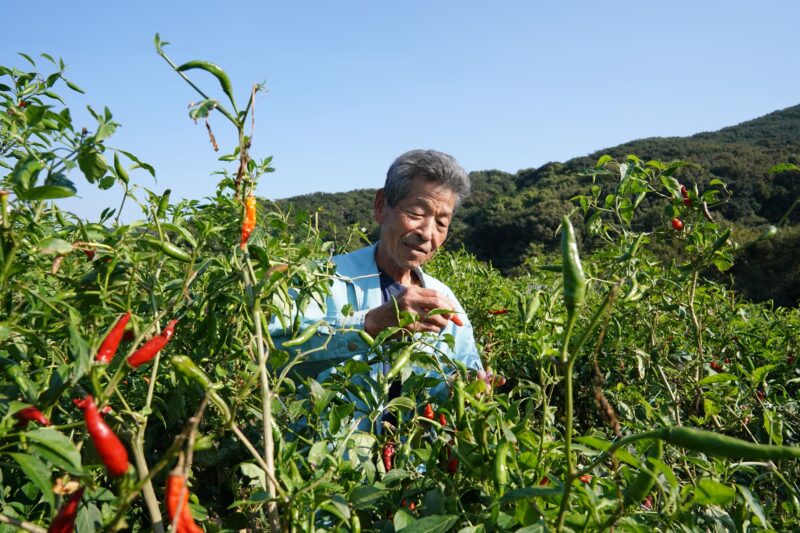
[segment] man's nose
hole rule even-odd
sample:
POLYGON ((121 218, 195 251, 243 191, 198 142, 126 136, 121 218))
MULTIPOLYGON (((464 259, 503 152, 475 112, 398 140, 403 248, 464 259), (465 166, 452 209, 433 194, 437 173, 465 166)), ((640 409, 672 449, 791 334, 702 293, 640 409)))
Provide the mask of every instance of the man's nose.
POLYGON ((425 217, 420 223, 417 227, 417 232, 420 237, 423 238, 425 242, 432 240, 435 230, 435 219, 432 217, 425 217))

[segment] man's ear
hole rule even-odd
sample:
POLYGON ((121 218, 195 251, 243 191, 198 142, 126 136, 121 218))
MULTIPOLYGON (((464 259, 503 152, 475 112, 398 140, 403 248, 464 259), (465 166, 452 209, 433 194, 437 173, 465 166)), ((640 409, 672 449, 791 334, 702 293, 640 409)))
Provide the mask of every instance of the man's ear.
POLYGON ((374 217, 376 221, 379 225, 383 223, 383 220, 385 216, 385 210, 387 207, 384 191, 385 189, 381 188, 376 191, 375 196, 373 208, 374 208, 374 217))

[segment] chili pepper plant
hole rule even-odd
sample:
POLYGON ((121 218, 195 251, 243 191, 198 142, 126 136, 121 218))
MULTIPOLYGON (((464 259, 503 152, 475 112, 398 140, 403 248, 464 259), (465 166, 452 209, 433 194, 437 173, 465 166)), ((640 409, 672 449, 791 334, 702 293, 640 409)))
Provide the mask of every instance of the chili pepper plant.
POLYGON ((437 337, 410 334, 408 326, 416 317, 400 313, 397 324, 374 338, 324 320, 309 326, 302 319, 307 309, 324 307, 338 244, 320 238, 316 214, 287 211, 254 196, 258 182, 268 189, 273 159, 257 157, 252 111, 262 86, 237 87, 219 66, 203 61, 174 62, 156 35, 156 52, 198 98, 188 112, 222 152, 218 186, 204 200, 171 201, 169 192, 145 189, 156 169, 110 142, 117 125, 110 110, 92 111, 93 127, 77 127, 59 90, 81 90, 65 77, 63 62, 43 54, 49 74, 27 55, 24 69, 0 66, 0 393, 1 528, 69 530, 368 530, 372 531, 619 530, 791 530, 800 527, 798 493, 798 311, 745 302, 709 277, 732 266, 738 230, 717 220, 729 193, 722 181, 699 180, 687 163, 602 158, 583 175, 588 188, 561 222, 562 254, 531 258, 521 276, 506 277, 462 251, 443 252, 426 268, 453 288, 470 316, 486 367, 479 375, 435 350, 437 337), (60 199, 77 194, 78 184, 118 191, 120 202, 89 222, 59 207, 60 199), (321 350, 338 335, 351 335, 361 355, 328 372, 311 371, 321 350), (141 216, 131 223, 120 220, 125 203, 135 204, 141 216), (636 219, 645 207, 659 222, 647 228, 636 219))

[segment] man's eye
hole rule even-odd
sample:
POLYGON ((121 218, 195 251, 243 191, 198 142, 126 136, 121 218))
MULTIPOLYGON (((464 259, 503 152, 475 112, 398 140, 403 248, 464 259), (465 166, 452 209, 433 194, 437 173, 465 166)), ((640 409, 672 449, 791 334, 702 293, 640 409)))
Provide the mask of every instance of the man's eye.
POLYGON ((440 220, 436 222, 439 228, 446 229, 449 225, 450 224, 446 221, 442 221, 440 220))

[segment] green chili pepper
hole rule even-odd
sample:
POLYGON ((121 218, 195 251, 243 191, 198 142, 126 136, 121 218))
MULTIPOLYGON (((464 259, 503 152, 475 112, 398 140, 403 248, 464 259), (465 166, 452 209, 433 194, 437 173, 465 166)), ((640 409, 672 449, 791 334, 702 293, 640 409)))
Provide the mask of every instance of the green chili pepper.
POLYGON ((208 390, 221 388, 222 385, 214 384, 211 379, 203 370, 196 366, 193 360, 187 356, 181 355, 176 355, 171 357, 171 362, 177 371, 192 381, 193 381, 200 385, 204 390, 208 390))
POLYGON ((160 219, 164 218, 166 214, 166 210, 169 204, 170 195, 171 193, 171 189, 166 189, 160 199, 158 207, 156 213, 156 217, 160 219))
POLYGON ((159 239, 145 237, 145 241, 152 247, 161 251, 169 257, 184 262, 191 262, 191 256, 180 248, 170 242, 158 240, 159 239))
POLYGON ((211 62, 194 60, 183 64, 175 69, 179 72, 192 69, 199 69, 204 70, 215 76, 218 80, 223 91, 229 98, 235 110, 235 103, 231 83, 226 73, 217 65, 211 62))
POLYGON ((118 178, 127 186, 129 182, 129 177, 127 172, 122 165, 117 152, 114 155, 114 167, 118 178))
POLYGON ((563 283, 565 303, 568 313, 573 313, 584 303, 585 287, 585 279, 576 243, 573 227, 568 216, 562 217, 562 238, 561 242, 563 269, 563 283))
POLYGON ((716 433, 688 427, 663 427, 657 436, 669 444, 715 456, 719 456, 737 460, 769 460, 792 459, 800 458, 800 447, 794 447, 758 444, 716 433))
POLYGON ((26 374, 20 365, 16 362, 10 359, 4 357, 0 357, 0 367, 8 378, 15 382, 26 401, 30 403, 34 403, 38 394, 32 382, 28 379, 26 374))
POLYGON ((501 492, 508 481, 507 456, 510 450, 510 442, 504 441, 498 446, 494 460, 493 469, 494 483, 501 492))
POLYGON ((455 380, 454 389, 454 399, 456 418, 456 427, 459 429, 463 429, 463 424, 465 413, 465 409, 464 382, 459 378, 455 380))
POLYGON ((171 357, 171 363, 176 370, 190 380, 195 382, 201 386, 208 396, 208 397, 221 411, 226 422, 231 421, 232 417, 230 410, 225 401, 219 395, 216 389, 221 388, 221 385, 213 383, 209 376, 194 363, 189 357, 180 355, 171 357))
POLYGON ((657 438, 646 453, 645 466, 646 469, 642 469, 638 475, 626 489, 624 495, 624 505, 628 506, 637 505, 642 502, 652 489, 656 480, 656 474, 654 460, 660 460, 663 454, 663 442, 657 438))
POLYGON ((395 359, 393 364, 386 376, 387 381, 390 381, 394 379, 401 373, 405 366, 409 363, 413 349, 411 345, 405 347, 395 359))
POLYGON ((305 329, 296 337, 282 344, 285 347, 295 347, 303 344, 312 338, 313 335, 317 332, 318 328, 322 323, 322 321, 318 321, 305 329))
POLYGON ((527 300, 525 312, 524 317, 524 323, 526 324, 530 323, 533 319, 540 306, 540 295, 538 290, 533 296, 527 300))
POLYGON ((375 343, 375 342, 374 338, 365 331, 361 329, 358 330, 358 335, 360 336, 364 343, 365 343, 370 347, 372 347, 375 343))

